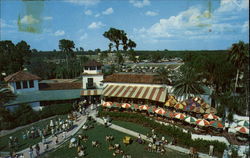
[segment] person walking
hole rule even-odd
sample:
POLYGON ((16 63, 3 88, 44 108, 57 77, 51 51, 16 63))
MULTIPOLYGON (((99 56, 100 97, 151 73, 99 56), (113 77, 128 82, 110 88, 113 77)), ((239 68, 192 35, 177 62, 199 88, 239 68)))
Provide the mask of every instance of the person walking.
POLYGON ((31 145, 29 148, 29 154, 30 158, 34 158, 33 151, 33 149, 31 145))
POLYGON ((40 148, 39 144, 36 144, 35 148, 36 150, 36 156, 38 157, 40 154, 40 148))

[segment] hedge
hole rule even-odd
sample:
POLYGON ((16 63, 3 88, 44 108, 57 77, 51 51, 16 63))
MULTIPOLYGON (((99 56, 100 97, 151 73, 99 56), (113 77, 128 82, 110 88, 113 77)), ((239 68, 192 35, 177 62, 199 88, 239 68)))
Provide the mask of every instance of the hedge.
POLYGON ((160 134, 169 136, 176 139, 178 145, 184 147, 188 148, 191 146, 195 147, 199 152, 202 152, 207 153, 209 150, 209 145, 213 145, 214 147, 214 154, 217 156, 221 157, 224 151, 227 147, 226 144, 218 141, 211 141, 200 139, 191 140, 191 133, 186 133, 182 131, 182 130, 178 128, 173 126, 160 124, 149 118, 142 115, 140 115, 133 113, 113 112, 109 112, 100 110, 102 111, 99 111, 99 116, 101 117, 109 115, 111 118, 120 120, 133 122, 146 127, 150 128, 154 128, 156 132, 160 134))
POLYGON ((47 106, 44 107, 42 111, 33 111, 31 107, 28 105, 24 104, 19 106, 16 110, 16 111, 9 114, 11 119, 7 119, 3 120, 0 121, 0 130, 12 129, 17 127, 20 126, 26 125, 37 121, 43 119, 56 115, 63 115, 68 113, 72 111, 73 109, 72 105, 68 103, 66 104, 55 104, 47 106))

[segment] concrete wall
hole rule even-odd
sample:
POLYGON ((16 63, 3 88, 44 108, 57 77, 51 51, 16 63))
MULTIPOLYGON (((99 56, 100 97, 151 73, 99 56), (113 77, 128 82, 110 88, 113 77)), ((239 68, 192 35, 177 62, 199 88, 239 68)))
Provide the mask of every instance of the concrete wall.
POLYGON ((103 80, 103 75, 83 75, 82 78, 83 89, 84 89, 88 88, 86 86, 87 81, 88 83, 88 78, 93 78, 94 87, 95 85, 97 89, 98 87, 98 89, 103 87, 103 85, 101 81, 103 80))
POLYGON ((29 82, 27 82, 28 88, 24 88, 23 87, 23 82, 25 81, 20 81, 21 87, 21 89, 17 89, 16 86, 16 82, 9 82, 8 85, 13 93, 19 93, 26 92, 35 91, 39 90, 38 81, 39 80, 34 80, 34 86, 33 88, 29 88, 30 87, 29 82))

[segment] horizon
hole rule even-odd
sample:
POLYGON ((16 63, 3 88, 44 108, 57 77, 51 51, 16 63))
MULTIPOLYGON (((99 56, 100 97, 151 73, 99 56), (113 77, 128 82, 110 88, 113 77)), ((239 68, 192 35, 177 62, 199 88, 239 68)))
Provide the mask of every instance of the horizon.
POLYGON ((197 0, 193 1, 186 0, 178 1, 129 0, 125 1, 115 1, 109 0, 105 1, 97 0, 75 0, 53 1, 10 1, 3 0, 1 2, 1 29, 0 40, 10 40, 15 44, 22 40, 26 41, 31 47, 31 49, 36 49, 40 51, 49 51, 58 50, 58 44, 60 39, 66 39, 74 41, 76 48, 83 47, 85 51, 99 48, 103 51, 108 49, 109 40, 103 37, 103 33, 111 27, 124 30, 131 39, 137 43, 136 51, 152 51, 156 50, 183 51, 216 50, 226 50, 230 48, 232 44, 241 40, 249 44, 249 0, 211 0, 201 1, 197 0))

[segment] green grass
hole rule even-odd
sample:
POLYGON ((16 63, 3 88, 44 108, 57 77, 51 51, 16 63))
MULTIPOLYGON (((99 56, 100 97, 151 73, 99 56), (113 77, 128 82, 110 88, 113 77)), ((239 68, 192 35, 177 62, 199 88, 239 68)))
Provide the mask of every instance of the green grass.
MULTIPOLYGON (((0 151, 11 151, 8 144, 9 142, 9 138, 10 136, 19 138, 18 139, 19 145, 17 149, 17 151, 19 151, 37 143, 41 141, 41 137, 38 137, 34 139, 30 139, 23 140, 22 135, 23 132, 26 132, 26 130, 30 130, 31 126, 36 127, 41 129, 44 128, 48 123, 49 125, 50 119, 46 120, 40 121, 33 123, 33 124, 28 126, 13 133, 6 135, 2 137, 0 137, 0 151)), ((61 118, 66 118, 66 115, 61 115, 53 118, 53 120, 54 120, 60 117, 61 118)))
MULTIPOLYGON (((121 145, 121 149, 127 154, 129 154, 134 158, 185 158, 189 156, 185 154, 184 154, 168 149, 164 156, 157 153, 151 153, 145 150, 145 145, 141 145, 137 143, 134 142, 126 147, 122 142, 122 138, 125 136, 130 136, 123 133, 114 130, 109 128, 106 128, 102 125, 95 124, 95 127, 86 131, 79 131, 79 133, 85 134, 89 136, 89 138, 87 142, 82 144, 86 149, 87 156, 84 157, 89 158, 110 158, 114 157, 112 155, 113 151, 109 151, 108 148, 108 144, 105 140, 105 136, 110 134, 114 136, 115 140, 111 143, 113 144, 118 143, 121 145), (99 141, 101 144, 100 148, 94 148, 90 145, 92 140, 99 141)), ((72 148, 70 149, 68 148, 69 142, 65 142, 61 147, 54 151, 48 153, 42 156, 44 158, 70 158, 77 157, 77 153, 76 148, 72 148)), ((121 158, 121 155, 118 155, 117 158, 121 158)), ((132 139, 134 139, 135 140, 136 139, 132 137, 132 139)))
MULTIPOLYGON (((147 134, 151 135, 152 131, 150 130, 153 130, 147 127, 145 127, 141 125, 131 122, 117 120, 113 120, 112 123, 119 126, 129 129, 136 132, 140 133, 144 135, 148 135, 147 134)), ((165 138, 166 140, 167 138, 168 142, 173 141, 171 140, 173 139, 168 136, 164 135, 165 138)), ((161 134, 156 133, 158 137, 162 138, 160 137, 164 136, 161 134)))

